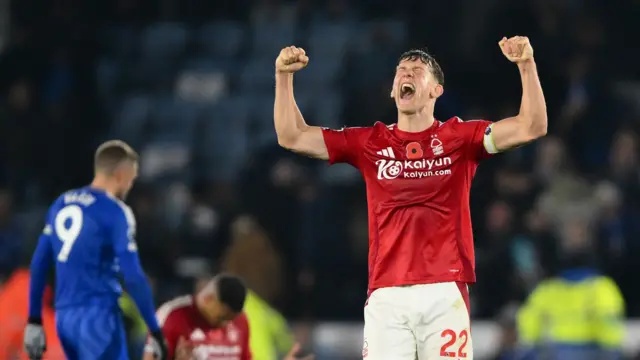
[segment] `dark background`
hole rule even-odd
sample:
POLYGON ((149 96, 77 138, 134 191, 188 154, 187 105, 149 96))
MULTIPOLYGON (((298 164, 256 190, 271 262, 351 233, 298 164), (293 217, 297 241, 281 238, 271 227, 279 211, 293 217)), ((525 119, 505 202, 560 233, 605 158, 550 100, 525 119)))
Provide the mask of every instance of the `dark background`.
POLYGON ((205 276, 222 268, 240 273, 252 288, 292 319, 361 320, 367 280, 366 196, 358 173, 347 167, 332 167, 278 149, 272 123, 274 61, 281 47, 293 44, 306 48, 312 62, 296 79, 296 97, 309 123, 333 127, 395 122, 395 107, 388 97, 397 56, 411 47, 428 47, 445 70, 445 94, 438 102, 436 117, 497 120, 517 113, 521 96, 517 68, 502 57, 497 44, 502 36, 525 35, 531 39, 549 110, 549 135, 538 142, 495 157, 480 166, 472 191, 472 214, 476 241, 478 284, 472 288, 474 318, 493 318, 508 304, 520 302, 539 280, 554 273, 563 262, 562 244, 576 237, 588 241, 600 268, 618 282, 628 303, 628 316, 640 316, 640 291, 635 277, 640 271, 640 187, 638 130, 640 123, 639 45, 636 21, 640 18, 640 1, 518 0, 385 1, 381 0, 222 1, 190 0, 39 1, 13 0, 0 63, 0 274, 6 275, 30 258, 46 207, 62 191, 91 181, 93 150, 102 141, 118 137, 131 143, 142 155, 141 179, 128 199, 137 215, 140 253, 161 301, 190 290, 193 277, 205 276))

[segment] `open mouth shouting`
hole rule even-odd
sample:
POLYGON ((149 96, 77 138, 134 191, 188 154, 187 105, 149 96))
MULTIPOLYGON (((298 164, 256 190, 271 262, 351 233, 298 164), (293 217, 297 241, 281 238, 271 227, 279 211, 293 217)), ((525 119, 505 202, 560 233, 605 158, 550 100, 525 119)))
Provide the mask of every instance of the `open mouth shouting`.
POLYGON ((414 84, 406 82, 407 83, 402 83, 400 87, 400 98, 403 100, 409 100, 415 95, 416 89, 414 84))

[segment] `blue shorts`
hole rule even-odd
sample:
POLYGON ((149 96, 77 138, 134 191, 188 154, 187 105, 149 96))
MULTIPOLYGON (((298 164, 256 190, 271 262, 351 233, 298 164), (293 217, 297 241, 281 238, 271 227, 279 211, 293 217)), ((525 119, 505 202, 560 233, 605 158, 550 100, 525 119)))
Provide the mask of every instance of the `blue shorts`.
POLYGON ((81 307, 56 310, 56 327, 61 344, 68 360, 129 360, 126 337, 123 320, 119 308, 103 308, 94 306, 81 307))

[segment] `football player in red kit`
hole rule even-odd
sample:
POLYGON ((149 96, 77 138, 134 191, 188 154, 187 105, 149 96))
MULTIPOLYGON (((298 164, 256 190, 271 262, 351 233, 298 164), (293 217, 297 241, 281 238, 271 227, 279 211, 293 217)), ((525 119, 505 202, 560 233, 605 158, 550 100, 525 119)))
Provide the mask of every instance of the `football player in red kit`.
POLYGON ((280 145, 298 153, 335 163, 349 163, 362 173, 366 185, 369 225, 369 296, 364 313, 365 320, 363 354, 367 360, 472 359, 468 295, 467 284, 475 282, 473 241, 469 205, 470 184, 480 161, 492 155, 530 142, 545 135, 547 130, 546 106, 530 43, 527 37, 517 36, 499 41, 499 47, 506 58, 517 65, 522 83, 522 98, 518 115, 495 122, 482 120, 464 121, 456 116, 444 122, 434 119, 434 104, 443 92, 444 75, 440 67, 432 56, 422 50, 411 50, 401 55, 396 70, 391 95, 398 109, 397 122, 391 125, 376 123, 372 126, 334 130, 307 125, 295 102, 293 90, 293 74, 307 66, 309 59, 303 49, 291 46, 283 49, 276 61, 276 87, 274 111, 275 127, 280 145))
MULTIPOLYGON (((250 334, 248 322, 243 310, 247 290, 242 282, 238 277, 227 274, 219 274, 200 289, 195 296, 188 295, 176 298, 162 305, 157 312, 157 317, 168 345, 168 359, 177 360, 251 360, 252 356, 249 345, 250 334)), ((145 349, 144 360, 156 360, 153 348, 145 349)), ((294 360, 300 346, 296 345, 284 360, 294 360)), ((301 360, 313 360, 312 355, 301 360)))

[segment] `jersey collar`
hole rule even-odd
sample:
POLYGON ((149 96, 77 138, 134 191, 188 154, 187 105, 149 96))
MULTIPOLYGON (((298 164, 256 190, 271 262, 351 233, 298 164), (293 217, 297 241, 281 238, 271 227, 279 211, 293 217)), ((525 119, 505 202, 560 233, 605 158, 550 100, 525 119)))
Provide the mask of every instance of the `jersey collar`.
POLYGON ((393 125, 392 131, 395 136, 400 139, 405 140, 421 140, 441 126, 441 122, 435 119, 432 125, 426 129, 422 131, 418 132, 409 132, 403 131, 398 128, 397 123, 393 125))

